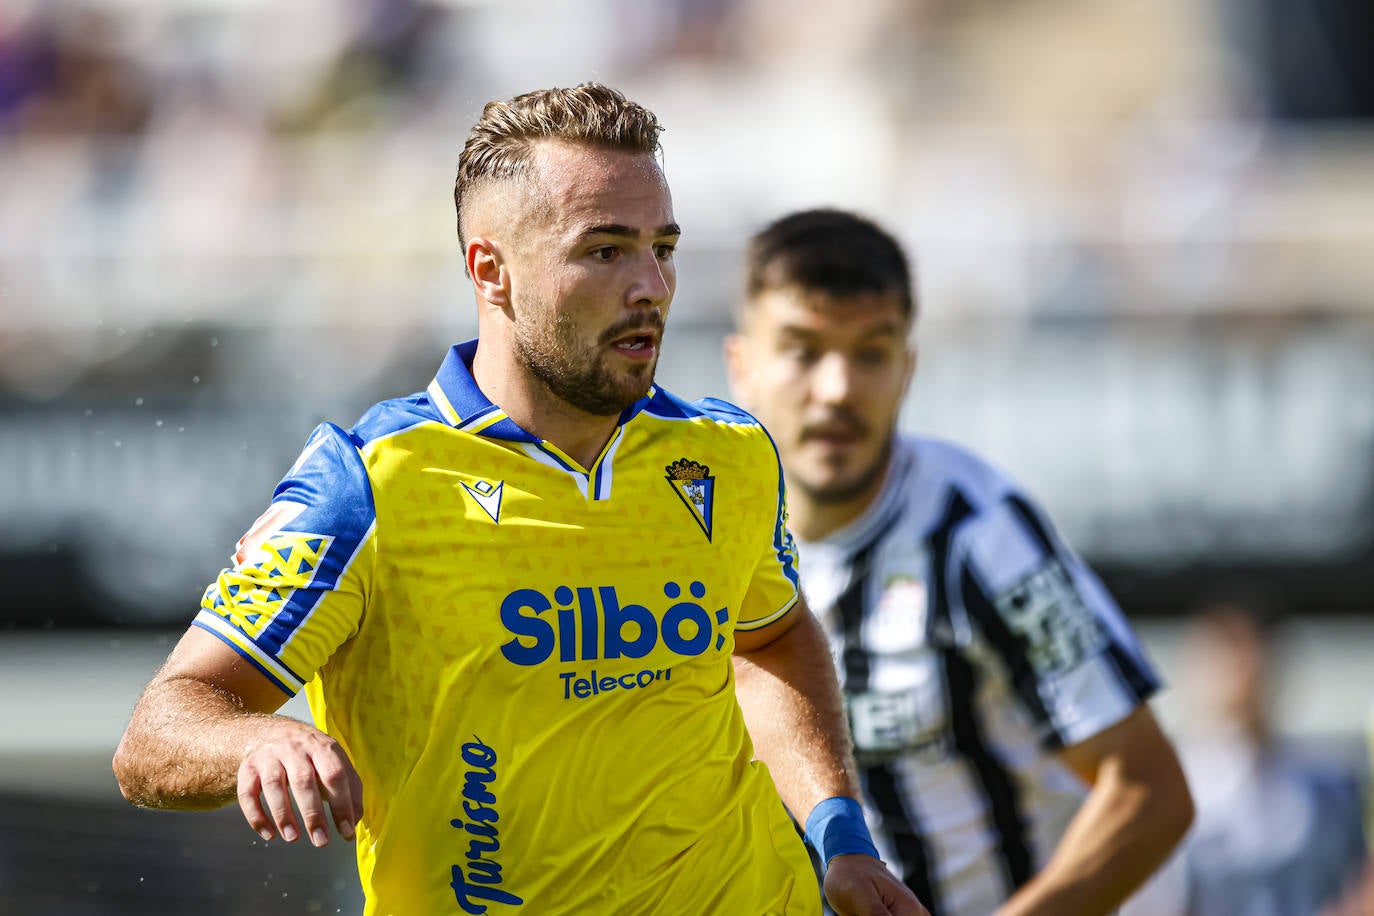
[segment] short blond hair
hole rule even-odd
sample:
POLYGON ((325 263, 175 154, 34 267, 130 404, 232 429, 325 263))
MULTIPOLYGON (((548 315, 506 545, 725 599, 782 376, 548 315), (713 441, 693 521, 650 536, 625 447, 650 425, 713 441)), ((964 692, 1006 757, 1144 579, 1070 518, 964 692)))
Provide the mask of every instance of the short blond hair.
POLYGON ((589 81, 573 88, 552 88, 524 93, 506 101, 489 101, 471 131, 460 155, 454 190, 459 245, 467 246, 462 222, 465 206, 473 189, 490 181, 517 178, 527 173, 537 140, 561 140, 629 152, 656 154, 660 151, 659 135, 662 129, 655 114, 609 86, 589 81))

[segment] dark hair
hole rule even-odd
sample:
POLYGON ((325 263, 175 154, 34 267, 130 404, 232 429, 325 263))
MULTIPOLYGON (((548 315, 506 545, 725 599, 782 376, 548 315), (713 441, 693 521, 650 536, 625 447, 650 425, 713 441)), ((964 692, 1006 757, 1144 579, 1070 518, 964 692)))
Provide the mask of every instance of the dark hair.
POLYGON ((838 209, 815 209, 790 213, 767 226, 751 239, 746 254, 746 296, 751 301, 763 291, 792 288, 839 297, 865 293, 898 293, 905 317, 913 317, 916 310, 908 261, 896 239, 868 219, 838 209))
POLYGON ((460 155, 454 191, 460 245, 466 242, 462 221, 464 203, 473 188, 488 181, 515 178, 527 173, 536 140, 564 140, 629 152, 658 153, 661 128, 654 113, 627 98, 620 92, 603 84, 588 82, 573 88, 552 88, 524 93, 509 100, 488 102, 472 129, 460 155))

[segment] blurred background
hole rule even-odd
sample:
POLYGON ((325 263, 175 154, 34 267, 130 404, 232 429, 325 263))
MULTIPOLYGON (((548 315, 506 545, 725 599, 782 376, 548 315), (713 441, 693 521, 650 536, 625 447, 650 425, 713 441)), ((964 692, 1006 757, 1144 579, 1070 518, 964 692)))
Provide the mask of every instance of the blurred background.
POLYGON ((548 85, 608 81, 661 115, 667 173, 685 236, 660 381, 683 396, 727 395, 720 348, 740 278, 741 243, 787 208, 837 204, 877 218, 912 248, 921 280, 920 368, 903 422, 980 448, 1029 486, 1109 584, 1173 686, 1157 709, 1185 748, 1206 746, 1235 630, 1200 629, 1218 607, 1259 621, 1271 662, 1235 690, 1264 697, 1266 735, 1366 789, 1374 674, 1374 7, 1365 0, 717 0, 293 0, 0 0, 0 914, 357 913, 358 898, 349 849, 267 851, 236 815, 136 813, 120 800, 107 764, 135 699, 317 421, 350 424, 374 401, 423 389, 449 345, 476 332, 453 227, 451 188, 458 150, 484 101, 548 85))

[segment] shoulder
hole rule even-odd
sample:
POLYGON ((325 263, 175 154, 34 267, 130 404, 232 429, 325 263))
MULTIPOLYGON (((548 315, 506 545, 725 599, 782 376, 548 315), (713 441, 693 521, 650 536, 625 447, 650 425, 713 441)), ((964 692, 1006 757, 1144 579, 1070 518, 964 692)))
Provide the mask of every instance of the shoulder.
POLYGON ((276 488, 272 502, 288 501, 314 507, 319 511, 329 510, 329 514, 371 516, 373 510, 370 486, 365 466, 359 451, 360 442, 353 434, 332 423, 320 423, 309 436, 298 457, 276 488))
POLYGON ((1007 471, 970 448, 930 436, 904 436, 902 445, 910 451, 914 475, 919 481, 923 500, 937 505, 941 519, 954 529, 954 537, 961 546, 960 553, 970 569, 995 593, 1025 579, 1046 566, 1064 560, 1068 554, 1047 515, 1007 471))
POLYGON ((661 424, 653 435, 669 437, 675 449, 681 449, 686 460, 705 463, 713 474, 729 476, 734 481, 746 480, 751 482, 750 490, 761 497, 766 495, 771 504, 782 504, 783 473, 779 454, 771 438, 761 423, 745 410, 729 402, 714 398, 705 398, 689 402, 661 389, 657 389, 644 411, 653 422, 661 424))
POLYGON ((333 563, 341 556, 350 556, 372 528, 376 516, 372 490, 356 444, 348 432, 333 423, 321 423, 308 438, 298 456, 274 490, 269 506, 252 524, 236 545, 232 561, 235 571, 251 567, 276 570, 293 577, 324 568, 321 563, 333 563), (289 570, 283 565, 292 557, 289 570))
POLYGON ((978 514, 998 505, 1009 497, 1024 493, 1017 481, 1001 467, 968 447, 949 440, 927 435, 909 434, 899 437, 899 447, 907 451, 914 469, 913 479, 924 487, 943 488, 966 502, 971 514, 978 514))
POLYGON ((321 423, 310 435, 296 460, 278 487, 273 499, 280 499, 287 490, 296 497, 311 496, 312 502, 342 504, 371 502, 367 454, 374 446, 396 435, 426 424, 444 421, 423 393, 384 401, 372 406, 349 430, 330 422, 321 423))
POLYGON ((703 398, 689 402, 664 389, 656 387, 644 409, 645 413, 658 419, 690 421, 725 426, 741 426, 762 429, 762 424, 745 410, 727 401, 716 398, 703 398))
POLYGON ((741 447, 757 449, 776 460, 777 453, 770 436, 760 422, 748 412, 734 404, 717 398, 704 398, 689 402, 665 390, 657 388, 644 409, 645 414, 657 420, 680 426, 682 431, 737 448, 741 447))
POLYGON ((421 392, 405 397, 381 401, 365 412, 348 433, 360 450, 380 441, 423 425, 447 422, 426 393, 421 392))
POLYGON ((897 437, 886 498, 901 502, 910 525, 928 533, 939 532, 943 537, 966 543, 988 529, 1004 528, 1011 518, 1025 514, 1038 515, 1019 483, 1001 467, 972 449, 946 439, 920 434, 902 434, 897 437))

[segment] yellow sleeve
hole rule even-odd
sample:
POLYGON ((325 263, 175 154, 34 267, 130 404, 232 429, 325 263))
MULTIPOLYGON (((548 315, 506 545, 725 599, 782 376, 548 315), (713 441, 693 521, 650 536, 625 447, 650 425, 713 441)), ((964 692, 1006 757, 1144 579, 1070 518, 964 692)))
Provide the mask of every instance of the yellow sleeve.
POLYGON ((231 563, 205 591, 200 611, 193 623, 222 639, 290 696, 297 693, 342 643, 356 632, 366 604, 375 552, 375 511, 369 479, 354 443, 342 429, 326 423, 315 431, 295 464, 276 489, 272 503, 238 543, 231 563))
POLYGON ((778 453, 766 431, 761 426, 757 428, 763 440, 767 442, 767 449, 760 448, 760 473, 774 485, 775 500, 763 517, 765 521, 759 526, 761 551, 736 626, 736 630, 749 631, 763 628, 785 616, 797 602, 800 594, 797 551, 791 534, 787 527, 787 516, 785 483, 778 453))

